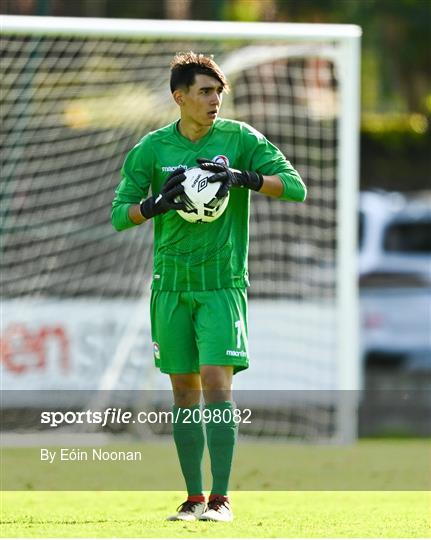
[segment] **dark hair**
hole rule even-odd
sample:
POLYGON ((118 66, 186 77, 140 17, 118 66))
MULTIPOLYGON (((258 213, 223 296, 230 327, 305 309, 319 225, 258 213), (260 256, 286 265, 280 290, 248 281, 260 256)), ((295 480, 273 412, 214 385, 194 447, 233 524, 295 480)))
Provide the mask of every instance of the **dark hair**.
POLYGON ((185 53, 177 53, 171 63, 171 67, 170 88, 172 93, 179 88, 185 88, 187 89, 195 83, 195 75, 200 74, 206 75, 216 79, 220 82, 224 90, 227 92, 229 91, 229 84, 223 72, 211 57, 189 51, 185 53))

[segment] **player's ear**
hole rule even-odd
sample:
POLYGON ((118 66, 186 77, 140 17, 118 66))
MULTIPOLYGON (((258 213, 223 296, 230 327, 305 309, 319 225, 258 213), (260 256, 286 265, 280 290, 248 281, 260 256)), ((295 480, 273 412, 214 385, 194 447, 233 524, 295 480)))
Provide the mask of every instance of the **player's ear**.
POLYGON ((183 99, 183 91, 180 89, 176 89, 173 93, 173 97, 178 106, 182 106, 184 102, 183 99))

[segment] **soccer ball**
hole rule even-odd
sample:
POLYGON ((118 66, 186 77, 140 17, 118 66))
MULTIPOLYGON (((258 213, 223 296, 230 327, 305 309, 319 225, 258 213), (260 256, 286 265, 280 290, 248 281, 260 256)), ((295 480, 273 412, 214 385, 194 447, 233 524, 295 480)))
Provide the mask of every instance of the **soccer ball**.
POLYGON ((203 170, 198 167, 189 169, 184 173, 186 177, 182 183, 185 192, 176 199, 179 202, 185 202, 186 206, 186 210, 177 210, 178 214, 187 221, 193 223, 211 222, 217 219, 222 215, 226 208, 229 200, 229 192, 221 199, 216 198, 216 194, 221 185, 221 182, 208 183, 208 178, 214 175, 214 172, 203 170))

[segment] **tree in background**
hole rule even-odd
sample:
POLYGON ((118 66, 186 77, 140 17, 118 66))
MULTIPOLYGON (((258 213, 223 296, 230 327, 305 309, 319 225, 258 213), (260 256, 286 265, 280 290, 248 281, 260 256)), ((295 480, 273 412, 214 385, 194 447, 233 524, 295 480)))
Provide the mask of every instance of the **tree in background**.
POLYGON ((71 2, 64 0, 5 0, 0 9, 3 13, 50 15, 146 18, 212 19, 248 21, 266 21, 348 23, 359 24, 363 29, 363 107, 370 110, 429 113, 429 95, 431 91, 431 65, 430 40, 431 2, 427 0, 343 0, 255 0, 147 0, 141 3, 134 0, 78 0, 71 2))
POLYGON ((430 122, 431 118, 431 50, 429 46, 431 30, 431 2, 427 0, 307 0, 300 2, 293 0, 275 0, 277 5, 277 20, 295 22, 346 23, 361 25, 363 31, 361 76, 362 88, 361 186, 404 190, 429 188, 428 182, 430 163, 428 149, 431 142, 430 122), (411 162, 415 163, 415 175, 411 174, 411 162))
POLYGON ((431 1, 425 0, 304 0, 300 2, 296 0, 230 0, 224 2, 222 13, 226 19, 251 21, 270 20, 293 22, 338 23, 359 24, 363 30, 363 61, 364 107, 374 110, 392 110, 416 112, 427 112, 426 98, 431 89, 430 50, 431 1))
POLYGON ((431 142, 430 122, 431 118, 431 55, 430 42, 431 0, 158 0, 40 0, 4 0, 0 5, 0 12, 11 14, 132 18, 257 21, 341 23, 359 24, 363 29, 361 78, 362 114, 362 183, 364 187, 377 186, 401 189, 425 187, 430 166, 427 148, 431 142), (405 178, 409 173, 412 160, 418 173, 406 187, 405 178))

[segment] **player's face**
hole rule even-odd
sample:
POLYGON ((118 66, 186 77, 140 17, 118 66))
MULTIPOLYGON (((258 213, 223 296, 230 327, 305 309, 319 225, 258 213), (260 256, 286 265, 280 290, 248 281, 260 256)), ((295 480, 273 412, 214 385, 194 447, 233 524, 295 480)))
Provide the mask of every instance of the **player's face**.
POLYGON ((200 126, 211 126, 214 122, 218 115, 222 100, 223 87, 217 79, 206 75, 198 74, 195 78, 195 83, 182 95, 183 103, 181 109, 181 113, 182 119, 186 119, 200 126))

